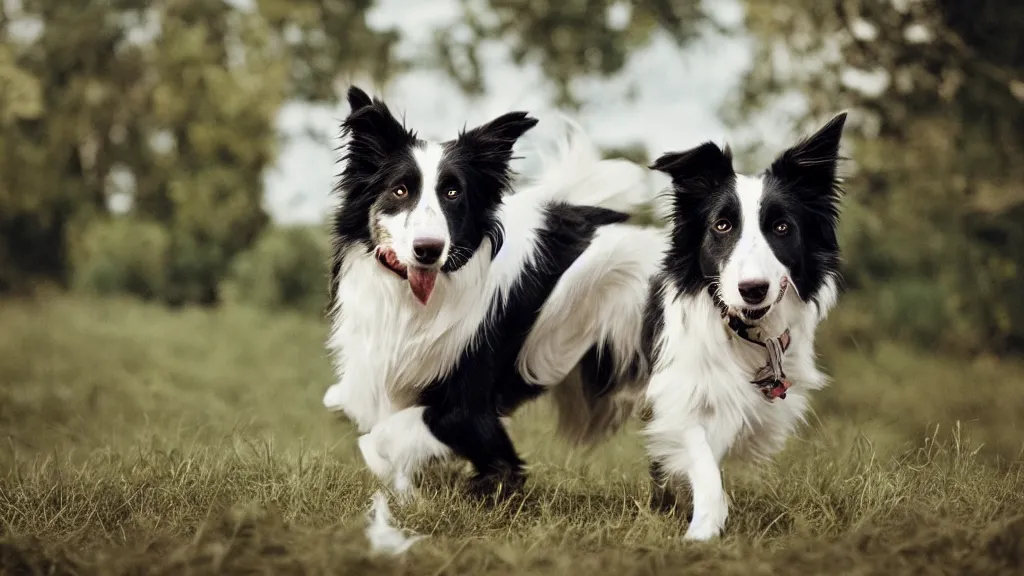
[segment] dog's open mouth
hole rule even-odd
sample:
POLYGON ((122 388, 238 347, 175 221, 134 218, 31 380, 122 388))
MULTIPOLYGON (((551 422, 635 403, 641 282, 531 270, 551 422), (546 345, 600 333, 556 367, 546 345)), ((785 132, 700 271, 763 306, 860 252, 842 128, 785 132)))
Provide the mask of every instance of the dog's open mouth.
POLYGON ((408 278, 408 274, 407 267, 399 261, 394 251, 389 249, 384 249, 378 248, 376 252, 376 256, 379 263, 386 268, 390 270, 404 280, 408 278))
POLYGON ((427 269, 416 267, 408 267, 401 263, 392 249, 378 248, 376 252, 377 259, 380 264, 404 280, 407 280, 414 295, 422 304, 426 305, 435 287, 438 270, 434 269, 427 269))
POLYGON ((756 309, 745 309, 741 310, 741 315, 744 319, 748 320, 755 321, 762 319, 771 309, 773 305, 770 305, 765 307, 756 309))

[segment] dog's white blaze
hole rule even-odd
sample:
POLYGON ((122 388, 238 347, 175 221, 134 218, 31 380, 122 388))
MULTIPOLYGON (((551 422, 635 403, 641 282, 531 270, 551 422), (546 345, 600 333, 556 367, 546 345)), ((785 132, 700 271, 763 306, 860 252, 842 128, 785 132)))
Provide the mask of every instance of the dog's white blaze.
MULTIPOLYGON (((447 222, 438 197, 438 184, 440 164, 444 155, 444 148, 438 143, 428 142, 423 148, 413 148, 413 156, 422 177, 421 192, 416 206, 409 215, 408 222, 407 244, 403 251, 411 257, 413 241, 422 240, 437 240, 444 242, 444 250, 437 264, 444 265, 450 246, 450 236, 447 222)), ((413 260, 402 260, 407 263, 413 260)))
POLYGON ((761 228, 760 216, 761 202, 764 189, 762 178, 737 175, 736 190, 740 203, 740 222, 736 223, 741 228, 739 240, 722 268, 720 280, 721 296, 728 306, 737 308, 749 306, 743 300, 738 287, 740 283, 747 281, 761 280, 769 283, 769 289, 764 302, 771 303, 777 299, 781 285, 782 278, 788 274, 786 267, 778 260, 767 241, 761 228))
MULTIPOLYGON (((455 273, 439 275, 432 297, 425 306, 414 300, 406 283, 400 282, 360 246, 353 246, 344 254, 334 309, 335 314, 327 345, 335 361, 339 382, 327 389, 323 401, 328 409, 344 412, 356 425, 362 435, 359 442, 366 463, 375 474, 400 491, 428 458, 449 456, 449 449, 433 437, 422 419, 422 408, 415 405, 421 389, 449 374, 487 319, 494 298, 507 299, 526 266, 545 255, 537 253, 537 234, 544 224, 546 205, 551 202, 586 203, 596 196, 617 206, 629 202, 592 183, 583 186, 594 167, 582 164, 577 153, 565 155, 536 185, 525 187, 507 196, 495 215, 507 232, 501 251, 492 261, 490 240, 485 239, 468 262, 455 273)), ((625 170, 608 180, 626 195, 640 194, 643 171, 625 170), (626 178, 638 177, 637 186, 626 186, 626 178)), ((429 147, 416 153, 425 181, 437 172, 424 167, 439 163, 438 148, 429 147)), ((580 139, 574 145, 591 146, 588 141, 580 139)))

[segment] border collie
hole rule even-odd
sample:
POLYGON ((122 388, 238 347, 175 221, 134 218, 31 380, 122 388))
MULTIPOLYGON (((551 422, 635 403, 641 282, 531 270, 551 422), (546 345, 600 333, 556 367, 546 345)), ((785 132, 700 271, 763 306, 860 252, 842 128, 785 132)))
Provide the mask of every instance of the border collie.
POLYGON ((347 415, 360 430, 359 449, 369 469, 401 494, 413 487, 417 472, 428 462, 459 456, 476 468, 470 487, 475 493, 505 494, 522 486, 525 470, 502 421, 519 406, 554 386, 563 432, 579 441, 598 438, 629 416, 618 401, 636 390, 645 362, 636 337, 640 332, 649 279, 659 266, 661 253, 646 248, 662 236, 658 231, 625 224, 630 211, 650 203, 652 194, 645 194, 647 169, 623 160, 601 160, 595 148, 577 134, 532 186, 516 185, 509 165, 517 139, 539 122, 522 111, 508 113, 445 142, 425 142, 395 118, 385 103, 354 87, 347 92, 351 110, 342 127, 344 167, 335 191, 340 201, 332 219, 333 255, 330 283, 332 330, 326 345, 336 361, 339 381, 325 393, 324 405, 347 415), (563 334, 536 334, 531 330, 537 316, 566 308, 574 310, 572 352, 555 357, 545 354, 563 334), (600 390, 619 382, 619 391, 587 404, 588 390, 600 390))
POLYGON ((709 142, 687 151, 663 154, 651 168, 671 176, 671 233, 661 272, 651 282, 642 339, 651 373, 646 390, 646 434, 657 496, 674 501, 672 484, 687 481, 694 505, 686 539, 706 540, 721 534, 729 512, 719 464, 728 453, 766 458, 779 450, 808 410, 808 393, 826 385, 826 378, 815 365, 814 332, 836 301, 840 283, 837 225, 841 192, 837 174, 838 152, 846 114, 841 112, 818 131, 782 153, 767 170, 755 177, 735 174, 730 151, 709 142))

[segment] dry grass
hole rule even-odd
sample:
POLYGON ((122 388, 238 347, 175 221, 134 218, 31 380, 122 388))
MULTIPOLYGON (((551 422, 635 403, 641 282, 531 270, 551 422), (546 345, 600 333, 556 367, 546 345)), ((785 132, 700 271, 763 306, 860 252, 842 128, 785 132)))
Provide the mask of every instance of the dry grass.
POLYGON ((870 350, 826 337, 822 357, 836 383, 816 400, 817 418, 774 464, 759 468, 729 467, 726 475, 733 502, 727 538, 705 546, 681 542, 685 520, 649 511, 646 459, 633 429, 586 455, 549 440, 553 427, 544 404, 531 406, 515 419, 513 434, 532 467, 526 495, 496 508, 484 507, 443 482, 433 482, 425 498, 393 510, 402 525, 430 536, 399 560, 370 556, 362 530, 374 483, 356 458, 354 429, 323 412, 319 400, 332 375, 321 345, 325 327, 308 319, 238 310, 172 312, 124 301, 84 301, 60 298, 36 302, 3 302, 0 310, 0 573, 235 573, 534 574, 767 573, 1012 573, 1024 557, 1024 477, 1018 464, 1024 408, 1024 367, 992 360, 969 363, 927 356, 879 341, 870 350))

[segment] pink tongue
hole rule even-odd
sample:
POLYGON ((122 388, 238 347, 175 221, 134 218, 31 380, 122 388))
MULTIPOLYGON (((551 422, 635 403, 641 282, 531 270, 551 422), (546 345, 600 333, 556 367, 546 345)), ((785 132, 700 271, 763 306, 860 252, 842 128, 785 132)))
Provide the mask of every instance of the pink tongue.
POLYGON ((437 274, 435 270, 427 270, 411 267, 408 270, 408 280, 412 291, 418 300, 424 305, 427 303, 434 288, 437 274))

